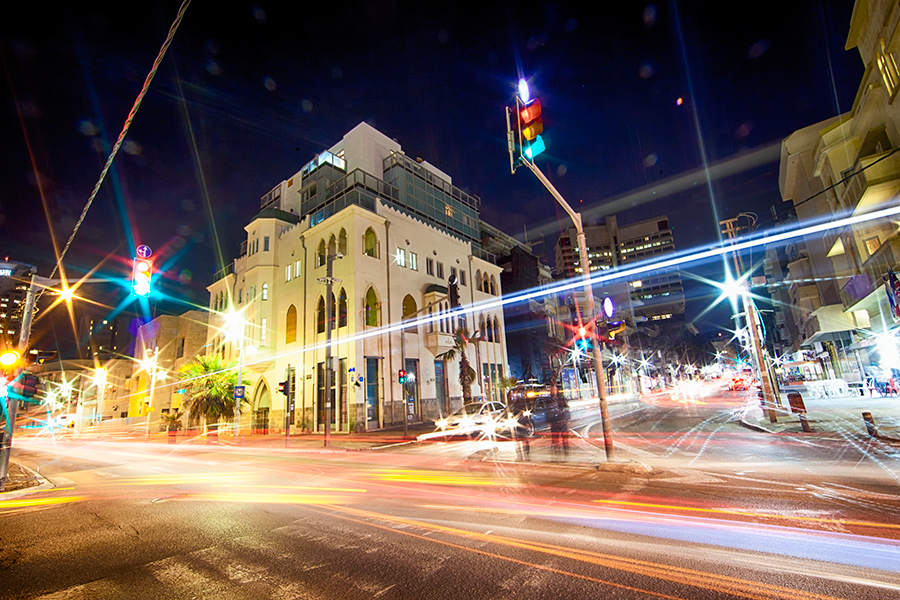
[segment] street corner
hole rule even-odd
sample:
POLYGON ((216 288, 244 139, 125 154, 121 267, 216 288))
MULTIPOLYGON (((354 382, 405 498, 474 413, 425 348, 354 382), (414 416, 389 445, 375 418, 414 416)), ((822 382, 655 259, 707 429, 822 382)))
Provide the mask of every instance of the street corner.
POLYGON ((14 461, 10 461, 6 484, 3 492, 0 492, 0 502, 26 494, 42 491, 54 487, 52 483, 36 472, 14 461))

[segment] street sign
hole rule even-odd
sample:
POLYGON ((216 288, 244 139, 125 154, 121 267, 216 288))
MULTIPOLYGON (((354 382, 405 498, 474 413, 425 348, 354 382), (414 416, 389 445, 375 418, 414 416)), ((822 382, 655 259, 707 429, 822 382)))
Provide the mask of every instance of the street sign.
POLYGON ((245 386, 240 385, 242 386, 235 386, 234 391, 234 398, 237 399, 243 399, 245 396, 245 386))
POLYGON ((136 253, 139 258, 144 258, 144 259, 148 258, 152 255, 152 251, 149 246, 145 245, 141 245, 136 248, 136 253))

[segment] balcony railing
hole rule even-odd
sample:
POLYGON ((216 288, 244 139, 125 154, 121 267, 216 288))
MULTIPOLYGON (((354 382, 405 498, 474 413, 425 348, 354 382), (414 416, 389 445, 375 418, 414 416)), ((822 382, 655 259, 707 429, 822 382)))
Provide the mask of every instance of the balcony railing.
POLYGON ((216 272, 213 277, 213 282, 218 281, 226 277, 234 272, 234 264, 235 263, 231 262, 222 269, 216 272))
POLYGON ((846 311, 875 291, 884 282, 884 278, 889 270, 897 267, 897 257, 900 252, 900 237, 896 236, 885 241, 878 250, 867 259, 862 267, 862 271, 850 278, 840 291, 841 300, 846 311))

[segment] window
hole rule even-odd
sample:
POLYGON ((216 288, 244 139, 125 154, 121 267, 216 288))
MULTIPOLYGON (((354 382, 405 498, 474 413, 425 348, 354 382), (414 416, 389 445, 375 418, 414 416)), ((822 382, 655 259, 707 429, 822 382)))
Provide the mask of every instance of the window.
POLYGON ((365 322, 367 326, 378 326, 378 300, 374 288, 369 287, 365 297, 365 322))
POLYGON ((877 235, 865 241, 865 245, 869 256, 871 256, 877 251, 881 244, 877 235))
POLYGON ((331 329, 335 329, 336 320, 337 314, 335 298, 333 291, 330 298, 331 306, 331 312, 330 321, 329 325, 331 329))
POLYGON ((399 267, 406 267, 406 255, 405 250, 401 248, 397 248, 396 257, 396 261, 399 267))
POLYGON ((264 242, 263 247, 264 245, 263 251, 268 253, 270 245, 270 240, 269 236, 264 236, 264 242))
POLYGON ((347 255, 347 235, 346 230, 342 228, 339 233, 338 240, 338 252, 343 255, 347 255))
POLYGON ((347 326, 348 306, 348 302, 347 295, 344 289, 342 288, 339 295, 338 302, 338 327, 343 327, 347 326))
POLYGON ((475 275, 476 283, 476 287, 478 291, 484 291, 482 287, 482 275, 480 270, 477 270, 475 275))
POLYGON ((238 291, 238 303, 239 305, 242 304, 243 300, 243 288, 240 288, 238 291))
POLYGON ((409 268, 414 271, 418 271, 417 261, 417 257, 416 253, 410 252, 409 255, 409 268))
POLYGON ((490 294, 493 295, 497 295, 496 281, 495 277, 492 274, 490 277, 490 294))
POLYGON ((325 303, 324 298, 320 296, 317 303, 316 314, 316 322, 317 324, 316 329, 317 333, 325 333, 325 322, 326 318, 325 311, 325 303))
POLYGON ((451 266, 450 271, 451 278, 452 277, 459 279, 458 278, 457 274, 457 270, 456 268, 451 266))
POLYGON ((291 281, 292 277, 292 265, 288 264, 286 267, 285 272, 285 281, 287 282, 291 281))
POLYGON ((426 271, 427 275, 432 276, 434 275, 434 263, 433 259, 429 258, 426 258, 426 271))
POLYGON ((502 334, 500 328, 499 318, 495 317, 494 320, 494 330, 495 342, 500 343, 502 334))
POLYGON ((288 344, 296 342, 297 332, 297 310, 293 304, 288 309, 286 317, 285 338, 285 343, 288 344))
POLYGON ((320 241, 317 253, 317 260, 316 267, 320 267, 325 265, 326 259, 326 245, 324 239, 320 241))
POLYGON ((417 313, 417 306, 414 298, 410 295, 406 295, 403 300, 402 305, 402 318, 404 321, 409 320, 413 321, 413 323, 407 327, 407 331, 411 333, 417 333, 417 325, 414 323, 417 313))
POLYGON ((294 269, 294 276, 295 278, 299 278, 301 274, 301 262, 302 261, 298 260, 295 262, 294 269))
POLYGON ((264 283, 262 287, 262 300, 264 301, 268 300, 268 284, 264 283))
POLYGON ((265 345, 266 339, 266 335, 267 319, 262 317, 261 322, 261 345, 265 345))
POLYGON ((377 258, 377 239, 374 231, 372 228, 368 228, 365 233, 364 238, 364 254, 368 256, 377 258))
POLYGON ((331 235, 328 246, 328 256, 336 256, 337 250, 336 239, 334 235, 331 235))
POLYGON ((880 40, 880 48, 876 55, 876 61, 890 101, 892 101, 900 87, 900 74, 894 57, 887 49, 885 40, 880 40))
POLYGON ((177 343, 176 348, 176 358, 181 358, 184 356, 185 342, 185 338, 180 338, 177 343))
POLYGON ((466 273, 463 269, 460 272, 460 283, 463 287, 467 285, 466 279, 466 273))
POLYGON ((437 278, 442 279, 443 279, 444 276, 443 263, 439 262, 437 262, 437 278))

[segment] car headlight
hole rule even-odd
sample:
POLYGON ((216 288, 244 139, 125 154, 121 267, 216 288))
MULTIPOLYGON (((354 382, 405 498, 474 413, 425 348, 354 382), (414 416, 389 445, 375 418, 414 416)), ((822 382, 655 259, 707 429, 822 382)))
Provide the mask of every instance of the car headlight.
POLYGON ((440 429, 444 429, 447 427, 448 423, 446 419, 441 419, 436 422, 436 426, 440 429))

